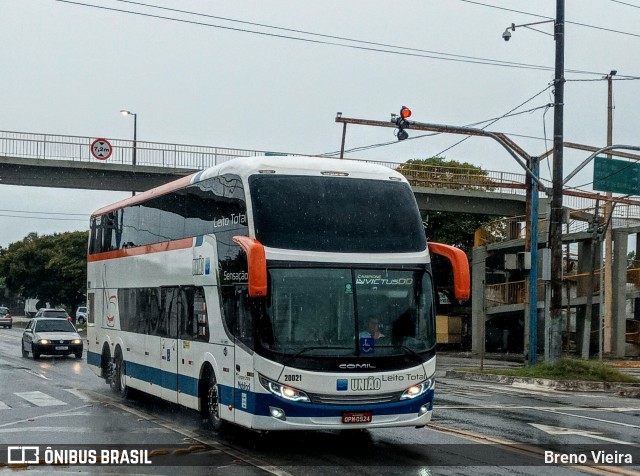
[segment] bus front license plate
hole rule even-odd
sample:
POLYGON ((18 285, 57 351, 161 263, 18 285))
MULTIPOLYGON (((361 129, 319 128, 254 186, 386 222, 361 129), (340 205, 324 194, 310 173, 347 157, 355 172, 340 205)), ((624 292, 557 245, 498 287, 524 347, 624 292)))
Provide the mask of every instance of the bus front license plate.
POLYGON ((372 420, 372 412, 344 412, 342 416, 342 423, 347 424, 351 424, 370 423, 372 420))

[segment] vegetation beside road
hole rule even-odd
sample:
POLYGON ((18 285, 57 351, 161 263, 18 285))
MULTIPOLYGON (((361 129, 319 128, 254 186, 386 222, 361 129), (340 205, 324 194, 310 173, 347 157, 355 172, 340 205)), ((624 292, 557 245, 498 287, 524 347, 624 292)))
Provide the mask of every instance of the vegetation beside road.
POLYGON ((8 248, 0 247, 0 276, 4 285, 11 291, 25 298, 35 298, 54 307, 65 307, 69 312, 73 312, 77 306, 85 301, 86 283, 86 258, 88 231, 78 231, 44 235, 31 233, 21 241, 10 244, 8 248))
POLYGON ((567 358, 559 360, 556 364, 543 363, 514 369, 494 369, 490 370, 486 369, 481 372, 479 369, 462 369, 465 371, 476 372, 488 374, 518 377, 541 378, 545 379, 558 380, 581 381, 627 383, 640 383, 640 379, 628 374, 623 373, 609 365, 604 363, 567 358))

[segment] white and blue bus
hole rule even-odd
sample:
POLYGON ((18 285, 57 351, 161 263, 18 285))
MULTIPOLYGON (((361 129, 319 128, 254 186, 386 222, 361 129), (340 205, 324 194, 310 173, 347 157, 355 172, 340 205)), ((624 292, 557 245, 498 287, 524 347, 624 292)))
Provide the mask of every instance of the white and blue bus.
POLYGON ((92 214, 88 256, 88 365, 124 397, 131 388, 201 411, 215 429, 228 422, 259 430, 370 428, 400 426, 424 426, 431 418, 434 389, 436 331, 433 286, 429 251, 447 256, 453 264, 458 299, 468 298, 469 274, 467 258, 459 249, 426 242, 422 221, 411 187, 401 174, 386 167, 356 161, 300 157, 253 157, 232 160, 101 209, 92 214))

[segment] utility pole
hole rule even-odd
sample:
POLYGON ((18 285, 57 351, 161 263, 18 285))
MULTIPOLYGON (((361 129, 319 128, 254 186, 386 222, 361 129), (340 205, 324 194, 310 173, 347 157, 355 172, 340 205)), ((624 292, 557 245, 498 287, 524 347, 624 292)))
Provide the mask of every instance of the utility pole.
POLYGON ((591 225, 592 229, 590 244, 590 259, 589 274, 586 289, 586 300, 583 333, 582 337, 581 358, 584 360, 589 360, 590 352, 590 344, 591 328, 593 309, 593 302, 595 270, 598 260, 597 255, 601 252, 599 236, 599 229, 601 225, 598 218, 599 206, 599 200, 596 200, 594 214, 591 225))
MULTIPOLYGON (((613 288, 612 261, 613 252, 612 227, 607 227, 605 237, 604 284, 604 353, 610 353, 612 349, 613 300, 612 295, 613 288)), ((612 141, 613 115, 612 78, 617 72, 616 70, 612 70, 606 77, 608 85, 607 137, 607 146, 612 146, 612 141)), ((605 202, 604 221, 610 220, 610 216, 613 210, 612 205, 612 192, 606 192, 607 199, 605 202)), ((600 324, 602 327, 602 322, 603 316, 600 316, 600 324)), ((612 158, 612 154, 607 154, 608 159, 612 158)), ((602 347, 598 352, 603 353, 602 347)))
POLYGON ((562 232, 563 202, 562 198, 563 178, 563 121, 564 99, 564 38, 565 4, 564 0, 556 0, 555 44, 554 109, 554 128, 552 189, 550 231, 549 243, 551 250, 551 304, 550 350, 549 355, 550 363, 555 363, 561 357, 561 331, 560 326, 562 310, 562 232))

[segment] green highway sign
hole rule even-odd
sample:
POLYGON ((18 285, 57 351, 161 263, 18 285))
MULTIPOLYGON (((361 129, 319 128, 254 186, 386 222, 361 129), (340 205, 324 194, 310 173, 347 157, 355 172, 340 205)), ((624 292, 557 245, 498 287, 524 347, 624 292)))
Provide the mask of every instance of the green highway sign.
POLYGON ((627 161, 602 157, 596 157, 594 164, 593 189, 599 191, 612 192, 633 195, 640 195, 640 163, 631 161, 627 161))

